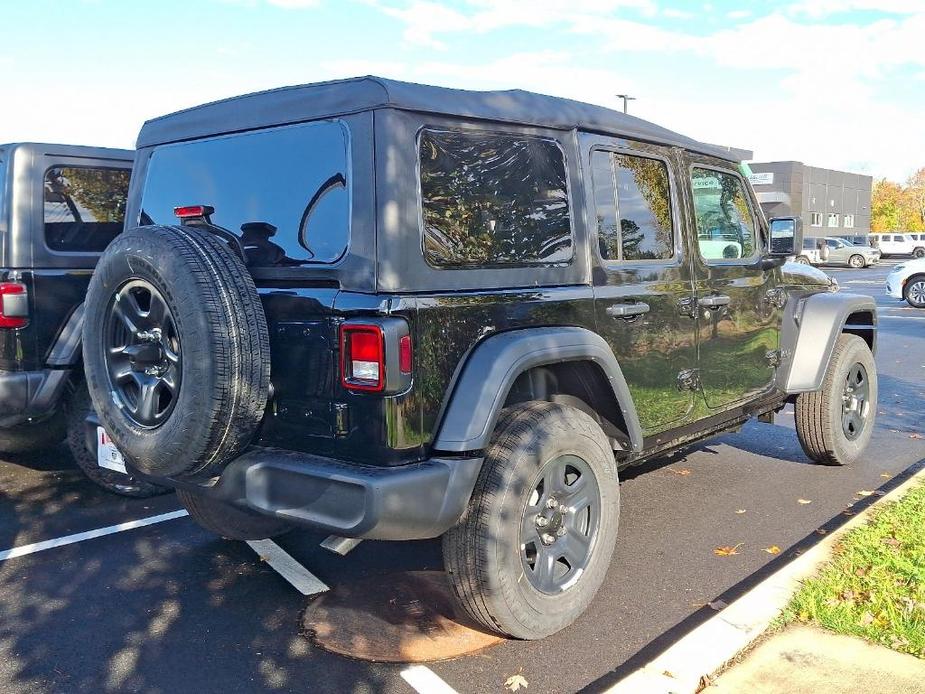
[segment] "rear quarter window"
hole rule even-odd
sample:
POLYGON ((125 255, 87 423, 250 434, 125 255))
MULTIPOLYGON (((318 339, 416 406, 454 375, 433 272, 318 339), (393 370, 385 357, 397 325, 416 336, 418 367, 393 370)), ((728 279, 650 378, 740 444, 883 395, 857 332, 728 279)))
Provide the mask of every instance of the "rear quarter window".
POLYGON ((49 249, 56 252, 99 253, 122 231, 129 186, 130 170, 123 168, 67 166, 55 166, 45 172, 43 189, 44 199, 43 213, 45 242, 49 249))
POLYGON ((554 140, 541 137, 483 131, 459 131, 424 129, 419 140, 420 184, 423 224, 423 247, 427 263, 438 268, 483 267, 566 264, 574 256, 566 168, 564 153, 554 140))

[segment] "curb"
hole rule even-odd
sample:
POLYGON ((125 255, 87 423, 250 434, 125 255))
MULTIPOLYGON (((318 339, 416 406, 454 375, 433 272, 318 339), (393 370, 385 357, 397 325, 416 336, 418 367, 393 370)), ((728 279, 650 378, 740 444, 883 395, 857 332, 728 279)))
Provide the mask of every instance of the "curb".
POLYGON ((882 503, 899 499, 914 486, 925 480, 925 469, 921 469, 908 479, 816 544, 680 639, 657 657, 606 690, 609 694, 693 694, 700 690, 703 679, 712 675, 764 633, 774 619, 781 613, 804 580, 814 574, 820 566, 829 560, 834 546, 845 534, 866 522, 882 503))

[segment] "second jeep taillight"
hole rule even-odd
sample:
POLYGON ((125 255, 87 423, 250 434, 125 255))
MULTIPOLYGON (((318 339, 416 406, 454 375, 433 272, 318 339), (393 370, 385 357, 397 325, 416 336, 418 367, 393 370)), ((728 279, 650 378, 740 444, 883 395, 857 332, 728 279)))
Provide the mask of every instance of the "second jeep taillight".
POLYGON ((392 394, 402 392, 410 385, 412 370, 412 344, 407 322, 400 318, 390 317, 364 320, 347 320, 340 326, 340 359, 341 383, 347 390, 392 394))
POLYGON ((19 282, 0 282, 0 328, 21 328, 27 326, 29 315, 27 286, 19 282))

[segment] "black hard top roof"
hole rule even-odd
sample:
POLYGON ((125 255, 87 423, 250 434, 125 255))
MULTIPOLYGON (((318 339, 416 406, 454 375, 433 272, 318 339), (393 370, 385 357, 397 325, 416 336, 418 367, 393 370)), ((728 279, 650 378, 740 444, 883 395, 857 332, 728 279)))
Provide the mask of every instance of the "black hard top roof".
POLYGON ((339 116, 382 108, 392 108, 416 112, 461 116, 483 120, 566 130, 579 129, 681 147, 733 161, 740 161, 736 151, 699 142, 647 121, 607 108, 563 98, 542 95, 522 90, 474 91, 430 86, 370 76, 287 87, 240 96, 195 107, 147 121, 140 131, 137 142, 138 148, 253 129, 339 116))
POLYGON ((28 142, 20 142, 16 143, 0 143, 0 152, 28 151, 34 154, 60 156, 121 160, 131 162, 134 157, 134 150, 78 145, 28 142))

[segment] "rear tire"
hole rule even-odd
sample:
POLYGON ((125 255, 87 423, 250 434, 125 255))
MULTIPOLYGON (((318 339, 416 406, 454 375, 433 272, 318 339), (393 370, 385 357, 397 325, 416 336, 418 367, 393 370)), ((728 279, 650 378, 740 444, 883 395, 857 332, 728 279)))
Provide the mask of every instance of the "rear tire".
POLYGON ((151 226, 124 231, 103 253, 89 285, 83 340, 86 381, 93 403, 107 432, 135 469, 153 477, 181 478, 194 475, 213 476, 248 446, 262 419, 268 398, 270 358, 266 320, 254 283, 244 263, 220 239, 205 231, 186 226, 171 227, 151 226))
POLYGON ((837 339, 821 388, 817 391, 799 394, 795 408, 796 431, 803 450, 810 459, 821 464, 838 466, 852 464, 860 458, 869 442, 874 428, 877 406, 877 373, 873 356, 866 342, 856 335, 842 334, 837 339))
POLYGON ((925 257, 925 248, 921 247, 919 247, 914 249, 913 254, 912 254, 914 258, 921 258, 925 257))
POLYGON ((107 491, 123 496, 134 498, 146 498, 166 493, 170 489, 115 471, 100 467, 96 456, 88 449, 86 439, 86 418, 93 410, 89 395, 85 385, 81 384, 67 401, 67 438, 68 446, 77 465, 90 480, 107 491))
POLYGON ((274 517, 266 516, 209 498, 201 494, 183 489, 176 489, 178 498, 193 520, 202 527, 224 538, 243 541, 267 539, 279 536, 291 530, 291 525, 274 517))
POLYGON ((908 304, 915 308, 925 308, 925 275, 914 275, 907 280, 903 292, 904 297, 908 304))
POLYGON ((568 626, 584 612, 602 584, 609 567, 617 534, 619 507, 619 488, 613 451, 602 429, 591 417, 578 409, 554 403, 530 402, 505 411, 495 431, 466 513, 443 537, 444 564, 456 602, 472 619, 490 631, 521 639, 541 639, 568 626))

